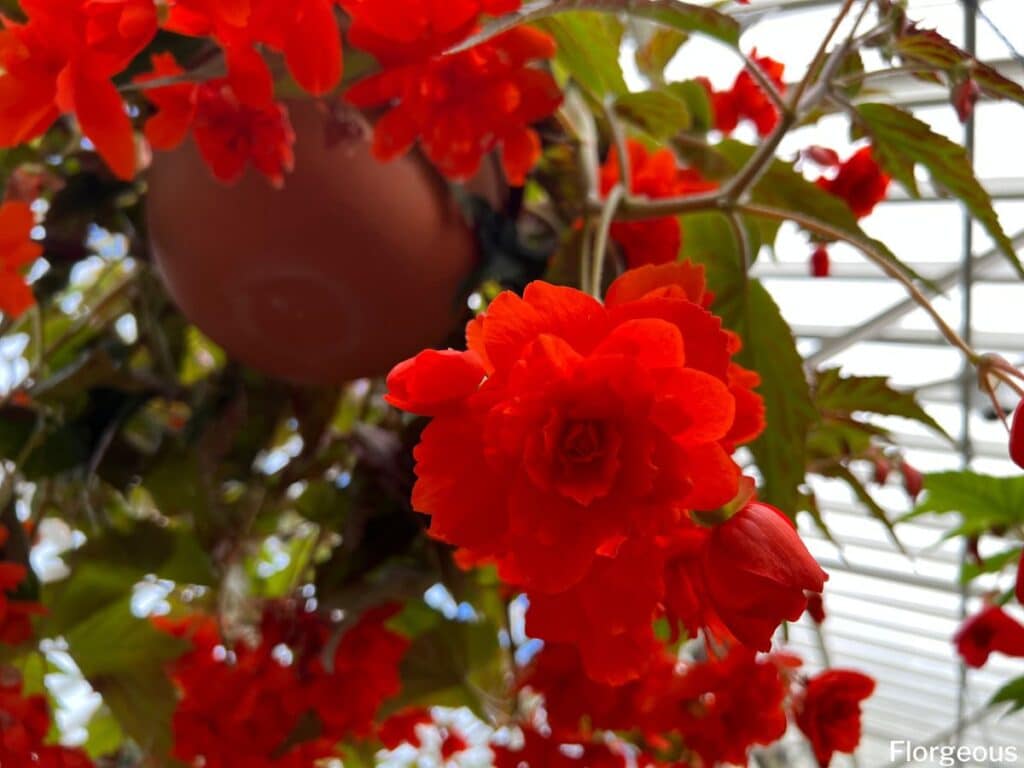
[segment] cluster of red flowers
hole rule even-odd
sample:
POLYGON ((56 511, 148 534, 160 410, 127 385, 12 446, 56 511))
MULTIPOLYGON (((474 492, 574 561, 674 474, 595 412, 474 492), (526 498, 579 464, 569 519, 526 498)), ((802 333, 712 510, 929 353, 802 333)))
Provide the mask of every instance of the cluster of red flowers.
MULTIPOLYGON (((870 145, 860 149, 845 160, 841 160, 834 150, 818 146, 808 148, 803 155, 832 172, 832 176, 821 176, 816 183, 823 190, 843 200, 858 219, 868 216, 880 201, 885 199, 891 179, 881 168, 874 157, 872 149, 870 145)), ((827 277, 830 273, 829 254, 825 243, 818 243, 811 257, 811 274, 815 277, 827 277)))
POLYGON ((643 749, 639 764, 648 766, 746 764, 749 748, 774 742, 786 732, 789 714, 809 739, 822 767, 828 764, 835 752, 852 752, 861 738, 860 702, 872 693, 875 682, 860 673, 834 669, 807 680, 796 673, 802 661, 788 654, 758 655, 742 646, 733 646, 721 657, 682 665, 665 653, 659 655, 642 678, 616 687, 588 679, 577 651, 568 645, 547 645, 538 655, 520 684, 544 695, 544 708, 553 743, 601 744, 601 733, 628 732, 637 734, 643 749))
POLYGON ((174 757, 190 764, 199 761, 208 768, 308 768, 321 759, 337 757, 337 743, 345 737, 368 737, 374 734, 374 720, 381 703, 401 689, 398 667, 409 642, 386 628, 385 623, 395 610, 388 607, 371 610, 345 632, 328 667, 323 657, 334 628, 315 614, 271 603, 264 612, 259 645, 252 646, 241 643, 231 650, 224 648, 214 620, 206 616, 177 620, 155 620, 162 629, 191 642, 191 650, 175 661, 172 673, 181 695, 173 720, 175 740, 174 757))
POLYGON ((6 19, 0 38, 0 95, 0 146, 12 147, 43 135, 61 114, 75 114, 83 132, 118 177, 130 179, 137 168, 133 129, 122 99, 112 81, 149 43, 157 32, 157 13, 153 0, 24 0, 20 4, 29 21, 21 25, 6 19))
POLYGON ((540 139, 531 124, 553 113, 563 96, 549 72, 529 65, 531 61, 552 58, 557 50, 553 38, 538 30, 521 26, 462 52, 444 56, 444 50, 473 30, 480 12, 494 13, 512 11, 520 4, 509 0, 489 0, 444 4, 414 0, 403 0, 394 7, 362 0, 342 0, 353 17, 352 41, 377 57, 384 69, 354 85, 346 94, 351 103, 364 108, 394 105, 374 126, 374 153, 385 161, 406 153, 418 139, 425 153, 446 177, 465 180, 476 173, 485 154, 500 147, 505 171, 511 185, 523 185, 527 173, 541 156, 540 139))
POLYGON ((759 378, 730 361, 740 344, 709 311, 702 268, 683 262, 630 270, 610 287, 604 304, 576 290, 535 281, 522 296, 504 292, 467 328, 468 352, 428 351, 396 367, 388 378, 389 402, 410 412, 433 417, 415 451, 417 480, 413 494, 414 509, 431 516, 430 535, 459 547, 463 563, 494 561, 504 581, 529 595, 528 632, 535 637, 577 646, 591 678, 617 684, 640 677, 659 649, 651 624, 664 611, 691 631, 709 627, 717 637, 734 636, 758 648, 767 647, 780 621, 798 618, 806 606, 806 593, 821 592, 825 577, 785 516, 765 504, 745 504, 723 524, 704 528, 689 513, 718 510, 740 495, 740 470, 729 454, 763 430, 763 404, 753 390, 759 378))
MULTIPOLYGON (((627 143, 630 177, 629 190, 632 194, 653 199, 678 197, 715 190, 717 184, 703 178, 697 170, 679 167, 675 157, 669 149, 662 148, 651 153, 642 142, 630 139, 627 143)), ((613 222, 610 232, 613 239, 622 249, 628 268, 634 268, 648 264, 660 264, 676 261, 679 255, 683 235, 679 217, 667 216, 651 220, 613 222)), ((602 194, 606 195, 621 182, 622 176, 618 154, 612 151, 601 170, 600 182, 602 194)))
POLYGON ((32 241, 31 232, 35 223, 32 211, 24 202, 12 201, 0 205, 0 312, 9 317, 16 318, 35 303, 31 289, 25 281, 24 270, 34 262, 43 252, 40 245, 32 241))
POLYGON ((92 768, 93 763, 81 750, 46 744, 51 726, 51 720, 48 702, 43 695, 25 695, 20 677, 0 680, 0 766, 31 766, 35 768, 92 768))
MULTIPOLYGON (((700 78, 710 98, 716 129, 729 134, 736 129, 741 120, 747 119, 752 122, 760 136, 766 136, 776 127, 780 116, 777 108, 750 72, 745 69, 737 75, 731 88, 725 91, 716 91, 706 79, 700 78)), ((758 55, 756 49, 751 52, 751 60, 775 86, 780 94, 785 93, 784 65, 768 57, 758 55)))

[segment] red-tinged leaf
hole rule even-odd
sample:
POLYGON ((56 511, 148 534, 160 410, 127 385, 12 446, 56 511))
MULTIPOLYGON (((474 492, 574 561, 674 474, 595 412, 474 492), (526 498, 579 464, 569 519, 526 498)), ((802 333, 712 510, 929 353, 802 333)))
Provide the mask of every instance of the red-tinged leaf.
POLYGON ((981 185, 974 174, 968 154, 962 146, 935 132, 925 123, 907 112, 887 104, 869 103, 857 106, 860 124, 872 138, 875 155, 884 168, 916 198, 920 195, 914 172, 917 165, 924 166, 936 187, 943 189, 961 201, 974 218, 984 227, 1011 264, 1024 277, 1024 269, 1009 238, 1005 232, 994 209, 990 195, 981 185))

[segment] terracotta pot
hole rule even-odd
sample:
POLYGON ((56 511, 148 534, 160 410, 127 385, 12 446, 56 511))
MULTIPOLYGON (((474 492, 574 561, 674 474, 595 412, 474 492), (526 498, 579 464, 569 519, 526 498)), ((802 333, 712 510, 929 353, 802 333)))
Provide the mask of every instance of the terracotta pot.
MULTIPOLYGON (((329 150, 325 138, 326 115, 313 103, 306 102, 289 105, 296 134, 296 165, 281 191, 251 170, 236 186, 227 187, 214 180, 191 142, 175 152, 156 154, 149 176, 148 220, 153 254, 171 295, 191 321, 235 358, 270 375, 302 383, 335 384, 360 377, 386 374, 395 363, 445 339, 459 319, 458 293, 475 260, 474 241, 445 184, 423 160, 411 155, 384 165, 370 157, 368 131, 356 129, 362 117, 351 114, 344 138, 329 150)), ((497 186, 493 178, 482 183, 495 195, 497 186)))

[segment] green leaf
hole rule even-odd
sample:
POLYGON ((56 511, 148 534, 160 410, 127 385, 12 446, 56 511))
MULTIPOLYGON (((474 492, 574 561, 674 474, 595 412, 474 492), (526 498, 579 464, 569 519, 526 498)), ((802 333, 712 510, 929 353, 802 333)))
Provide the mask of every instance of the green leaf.
POLYGON ((665 69, 678 52, 680 48, 690 37, 687 33, 674 28, 660 26, 654 28, 645 43, 637 48, 634 58, 640 72, 653 83, 660 84, 664 82, 664 73, 665 69))
POLYGON ((614 107, 617 114, 642 130, 655 139, 665 139, 689 127, 690 123, 690 115, 686 102, 666 91, 646 91, 624 94, 617 99, 614 107))
POLYGON ((1006 714, 1012 714, 1024 708, 1024 676, 1012 680, 1006 684, 995 693, 989 702, 989 706, 994 706, 1003 703, 1011 703, 1012 705, 1006 714))
POLYGON ((171 722, 177 702, 177 694, 172 683, 162 671, 154 666, 127 671, 123 674, 107 676, 90 681, 127 735, 131 737, 146 754, 163 756, 169 753, 173 742, 171 728, 171 722))
MULTIPOLYGON (((650 20, 679 31, 701 33, 734 47, 739 47, 741 28, 739 23, 730 16, 708 7, 680 0, 645 0, 641 3, 633 3, 627 10, 631 16, 650 20)), ((580 11, 586 11, 619 15, 623 12, 622 0, 572 0, 568 3, 555 1, 541 5, 533 5, 491 21, 479 32, 464 40, 447 53, 452 53, 473 47, 517 26, 554 17, 560 18, 580 11)))
POLYGON ((705 133, 711 130, 714 126, 714 118, 711 101, 707 91, 703 85, 694 79, 667 84, 667 90, 686 104, 690 117, 692 130, 705 133))
POLYGON ((986 557, 979 563, 971 559, 965 561, 961 569, 960 582, 966 584, 983 574, 1000 572, 1008 564, 1016 561, 1020 558, 1022 550, 1018 548, 1013 548, 1000 553, 986 557))
POLYGON ((997 477, 969 471, 954 471, 926 475, 924 479, 925 496, 913 511, 903 518, 904 520, 928 513, 944 514, 955 513, 961 515, 962 523, 955 534, 969 536, 1010 527, 1024 522, 1024 476, 1006 477, 997 477))
POLYGON ((824 471, 823 475, 842 479, 851 489, 857 498, 861 502, 872 517, 882 524, 894 545, 903 555, 910 556, 897 536, 893 523, 886 512, 877 502, 857 476, 844 465, 837 463, 830 468, 824 471))
POLYGON ((84 747, 90 757, 96 759, 113 753, 119 749, 124 742, 125 736, 120 724, 108 707, 104 706, 97 710, 90 719, 87 728, 88 738, 84 747))
POLYGON ((857 111, 863 126, 872 138, 876 157, 889 173, 915 197, 921 197, 914 174, 915 167, 919 164, 927 169, 935 186, 944 189, 961 201, 973 217, 980 222, 1018 273, 1024 276, 1024 268, 1018 258, 1012 243, 1005 232, 993 207, 991 197, 978 181, 973 171, 967 152, 962 146, 935 132, 925 123, 908 113, 890 105, 878 103, 857 105, 857 111))
POLYGON ((887 378, 882 376, 861 377, 857 376, 843 376, 837 367, 817 371, 814 392, 815 405, 819 411, 846 414, 857 412, 868 412, 883 415, 897 416, 920 422, 952 443, 952 437, 918 404, 915 393, 898 390, 889 385, 887 378))
POLYGON ((759 281, 748 277, 742 267, 734 244, 731 252, 722 244, 732 242, 731 231, 724 215, 715 213, 703 213, 683 217, 684 253, 707 267, 710 288, 716 295, 715 310, 723 319, 725 325, 740 335, 745 345, 737 357, 738 362, 760 374, 763 382, 757 390, 765 400, 767 426, 764 433, 750 447, 764 480, 760 495, 766 501, 794 516, 799 504, 799 486, 804 482, 808 431, 816 417, 803 367, 792 332, 769 293, 759 281))
POLYGON ((955 80, 968 76, 975 81, 984 93, 993 98, 1010 100, 1024 105, 1024 87, 999 73, 996 69, 979 61, 966 51, 960 48, 934 30, 913 28, 898 36, 893 45, 895 51, 906 64, 921 63, 943 69, 950 78, 955 80))
POLYGON ((540 21, 538 25, 554 37, 558 45, 558 61, 582 88, 599 101, 610 95, 624 95, 628 90, 619 63, 619 55, 622 39, 622 25, 615 16, 591 13, 567 13, 540 21))
POLYGON ((130 598, 125 598, 93 614, 78 624, 64 635, 71 654, 82 673, 88 680, 147 666, 157 667, 180 655, 188 646, 185 642, 158 630, 147 620, 132 615, 130 598))

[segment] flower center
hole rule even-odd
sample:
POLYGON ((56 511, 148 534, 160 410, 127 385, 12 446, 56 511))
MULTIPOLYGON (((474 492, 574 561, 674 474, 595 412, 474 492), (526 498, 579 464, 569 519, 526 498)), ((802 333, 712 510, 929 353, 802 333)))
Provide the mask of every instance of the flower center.
POLYGON ((604 454, 605 442, 605 429, 602 423, 590 420, 569 422, 565 427, 561 438, 560 453, 563 461, 576 465, 589 463, 600 458, 604 454))

